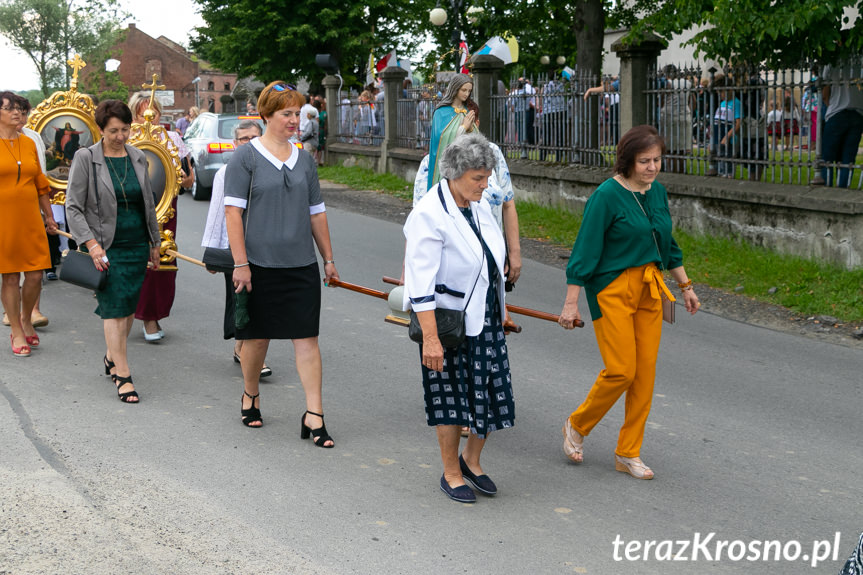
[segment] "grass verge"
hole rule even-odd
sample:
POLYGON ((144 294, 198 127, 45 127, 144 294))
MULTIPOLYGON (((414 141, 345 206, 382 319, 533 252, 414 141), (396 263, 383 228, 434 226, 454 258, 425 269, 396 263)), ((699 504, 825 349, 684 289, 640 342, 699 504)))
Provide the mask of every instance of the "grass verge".
MULTIPOLYGON (((849 271, 837 266, 781 254, 734 239, 692 235, 677 229, 674 234, 684 253, 688 275, 696 282, 783 306, 803 315, 829 315, 850 323, 863 321, 863 269, 849 271)), ((520 200, 518 207, 520 236, 565 246, 572 246, 581 223, 581 215, 520 200)), ((363 168, 319 167, 319 177, 350 186, 355 189, 381 191, 408 200, 412 199, 412 186, 397 176, 390 174, 379 174, 363 168)))
POLYGON ((380 174, 370 169, 361 167, 327 166, 322 166, 318 168, 319 178, 346 185, 354 189, 384 192, 406 200, 412 200, 413 196, 412 184, 393 174, 388 173, 380 174))

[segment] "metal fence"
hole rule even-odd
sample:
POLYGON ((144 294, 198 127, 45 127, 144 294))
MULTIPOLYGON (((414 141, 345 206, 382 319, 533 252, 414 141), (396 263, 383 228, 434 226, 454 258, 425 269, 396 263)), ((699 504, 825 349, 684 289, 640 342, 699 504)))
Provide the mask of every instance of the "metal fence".
MULTIPOLYGON (((648 72, 644 93, 647 99, 648 122, 657 127, 667 142, 664 171, 793 184, 826 183, 863 189, 863 172, 857 148, 863 116, 855 112, 824 124, 823 87, 830 85, 839 99, 862 102, 863 61, 857 59, 829 70, 806 63, 794 69, 730 68, 720 70, 670 66, 648 72), (856 142, 849 142, 848 133, 858 134, 856 142)), ((500 146, 507 158, 602 167, 611 167, 620 133, 621 96, 617 78, 585 75, 576 70, 567 78, 543 76, 517 80, 507 87, 501 81, 488 102, 490 126, 480 126, 481 133, 500 146)), ((397 103, 397 146, 428 151, 432 116, 445 85, 431 85, 402 91, 397 103)), ((338 107, 340 125, 337 141, 378 146, 384 136, 383 104, 345 98, 338 107)))
POLYGON ((619 135, 619 95, 611 90, 612 77, 605 77, 602 82, 595 76, 576 73, 568 79, 544 77, 519 79, 506 90, 498 89, 498 93, 491 98, 491 126, 487 128, 479 127, 489 138, 500 146, 507 157, 562 163, 574 163, 592 166, 605 166, 613 164, 613 147, 619 135))
POLYGON ((429 145, 432 115, 438 99, 438 93, 434 86, 403 90, 402 96, 397 102, 397 115, 398 119, 397 136, 397 145, 404 148, 419 149, 428 151, 429 145))
POLYGON ((335 141, 347 143, 371 146, 379 146, 383 139, 384 133, 383 110, 383 102, 377 102, 358 97, 346 97, 341 100, 336 108, 339 120, 338 131, 335 141))
MULTIPOLYGON (((836 121, 825 124, 821 90, 829 84, 836 98, 852 97, 851 90, 860 90, 861 62, 857 60, 830 70, 806 62, 793 69, 774 70, 761 67, 739 67, 704 71, 697 67, 683 68, 670 66, 650 72, 646 92, 650 123, 656 126, 664 137, 668 150, 663 169, 672 172, 794 184, 824 183, 863 188, 863 172, 854 172, 862 167, 858 152, 860 132, 849 131, 853 141, 841 141, 849 133, 841 126, 844 136, 837 134, 836 121)), ((863 125, 863 116, 851 111, 851 118, 863 125)))

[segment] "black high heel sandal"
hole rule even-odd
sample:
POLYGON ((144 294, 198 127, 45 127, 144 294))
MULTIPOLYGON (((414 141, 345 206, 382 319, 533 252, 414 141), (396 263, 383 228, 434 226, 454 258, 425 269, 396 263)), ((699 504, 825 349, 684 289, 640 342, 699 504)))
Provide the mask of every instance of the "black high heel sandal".
POLYGON ((105 375, 111 375, 111 374, 110 370, 115 368, 115 364, 114 362, 107 359, 107 355, 105 355, 103 359, 105 371, 105 375))
POLYGON ((131 398, 140 398, 135 390, 129 392, 121 393, 120 388, 124 385, 133 383, 131 375, 126 377, 119 376, 113 373, 111 376, 115 384, 120 401, 127 403, 139 403, 139 401, 132 401, 131 398))
POLYGON ((323 415, 310 411, 306 411, 301 418, 301 439, 307 439, 311 436, 315 445, 324 448, 330 448, 334 447, 334 440, 327 432, 325 425, 323 422, 323 415), (312 429, 305 424, 305 418, 308 413, 322 418, 322 426, 316 429, 312 429), (332 441, 333 445, 324 445, 328 441, 332 441))
POLYGON ((254 407, 254 400, 259 397, 260 393, 253 395, 249 394, 244 390, 244 395, 252 399, 251 407, 247 409, 242 409, 242 397, 241 400, 241 419, 243 424, 248 427, 259 428, 263 425, 261 413, 259 408, 254 407), (251 424, 257 422, 261 422, 261 426, 253 426, 251 424))

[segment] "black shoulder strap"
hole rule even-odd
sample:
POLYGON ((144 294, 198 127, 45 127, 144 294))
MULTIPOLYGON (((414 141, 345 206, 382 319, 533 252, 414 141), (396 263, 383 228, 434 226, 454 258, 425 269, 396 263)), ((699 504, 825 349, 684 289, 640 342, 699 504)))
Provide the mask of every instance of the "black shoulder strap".
POLYGON ((442 191, 442 187, 440 182, 437 189, 438 196, 444 210, 447 214, 449 214, 444 197, 442 191))

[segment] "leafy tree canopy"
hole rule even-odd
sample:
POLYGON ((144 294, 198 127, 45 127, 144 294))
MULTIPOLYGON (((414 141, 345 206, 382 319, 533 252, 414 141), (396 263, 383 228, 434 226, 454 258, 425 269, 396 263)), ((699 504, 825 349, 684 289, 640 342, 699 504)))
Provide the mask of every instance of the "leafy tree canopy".
POLYGON ((657 10, 649 8, 657 5, 646 0, 635 0, 623 20, 634 25, 629 38, 636 38, 649 30, 666 37, 698 25, 704 25, 690 43, 699 54, 730 62, 766 63, 775 66, 795 66, 810 59, 830 61, 848 52, 859 52, 863 47, 863 19, 859 18, 853 24, 845 15, 845 8, 863 8, 861 0, 665 0, 657 10), (844 40, 840 43, 840 30, 843 26, 852 28, 843 33, 844 40), (648 14, 643 18, 638 19, 638 14, 648 14))
POLYGON ((379 58, 388 50, 397 47, 405 56, 418 45, 422 38, 401 36, 403 32, 410 30, 409 0, 368 0, 362 3, 333 0, 308 0, 287 5, 279 0, 197 0, 206 26, 197 29, 197 36, 191 40, 192 50, 220 69, 244 76, 253 75, 262 82, 307 78, 314 82, 323 77, 324 73, 314 62, 316 53, 329 53, 337 58, 346 81, 352 80, 352 74, 363 77, 371 50, 379 58))
MULTIPOLYGON (((505 71, 505 75, 542 72, 562 68, 555 63, 559 56, 564 56, 565 65, 574 66, 578 63, 582 67, 598 71, 601 61, 603 34, 606 25, 616 25, 617 17, 610 0, 536 0, 528 2, 513 2, 509 0, 479 0, 461 2, 461 15, 457 22, 451 6, 446 1, 440 4, 448 13, 447 22, 439 28, 429 23, 429 11, 436 6, 436 0, 424 0, 411 5, 418 30, 432 35, 440 50, 429 55, 425 65, 430 68, 436 59, 453 47, 452 34, 457 25, 464 32, 471 50, 476 51, 491 37, 511 33, 518 39, 520 51, 519 62, 505 71), (547 66, 540 63, 540 57, 548 55, 551 63, 547 66), (467 17, 467 8, 482 9, 467 17), (578 43, 583 44, 583 50, 578 50, 578 43)), ((447 69, 452 69, 454 57, 450 57, 443 63, 447 69)))
POLYGON ((26 54, 34 64, 40 77, 40 87, 45 98, 53 88, 68 86, 70 75, 65 62, 75 53, 86 54, 99 49, 114 39, 113 32, 117 30, 125 16, 119 8, 117 0, 88 0, 79 4, 74 0, 0 0, 0 33, 8 39, 12 45, 26 54))

